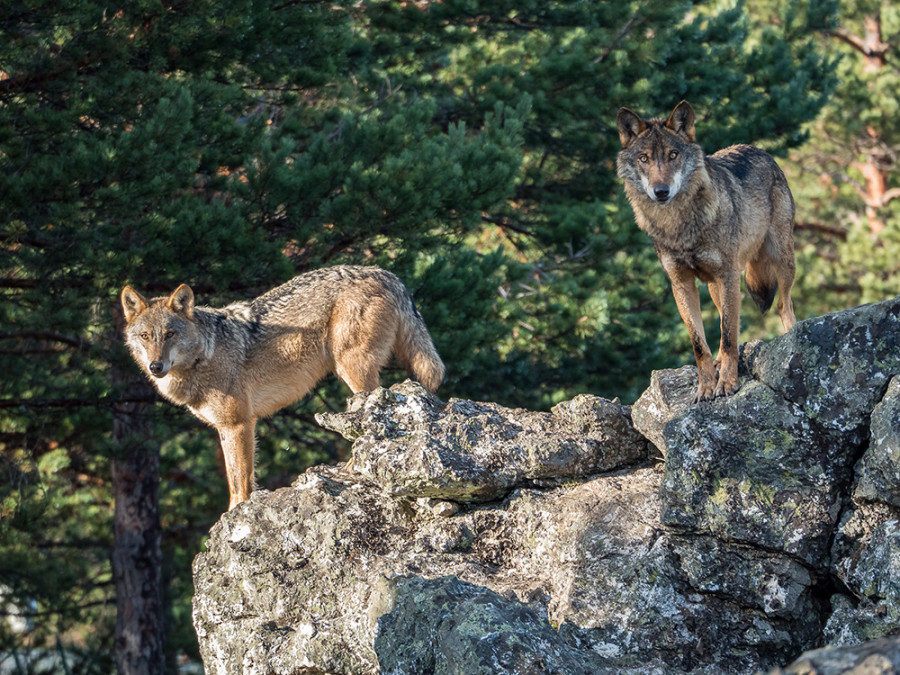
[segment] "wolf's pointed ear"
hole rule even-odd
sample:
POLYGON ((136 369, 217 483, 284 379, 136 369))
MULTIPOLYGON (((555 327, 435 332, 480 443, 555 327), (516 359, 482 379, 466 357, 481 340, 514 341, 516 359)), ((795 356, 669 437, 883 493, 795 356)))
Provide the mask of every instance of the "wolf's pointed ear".
POLYGON ((641 117, 632 111, 623 107, 618 111, 617 120, 617 124, 620 140, 623 148, 627 148, 637 137, 647 129, 648 125, 641 117))
POLYGON ((149 306, 146 299, 129 286, 125 286, 121 293, 120 297, 126 323, 130 323, 149 306))
POLYGON ((176 312, 184 313, 188 319, 193 318, 194 302, 194 295, 190 287, 185 284, 181 284, 170 296, 166 302, 167 307, 176 312))
POLYGON ((675 133, 682 133, 689 141, 694 142, 695 138, 695 130, 694 121, 695 115, 692 107, 685 99, 677 105, 668 118, 665 127, 675 133))

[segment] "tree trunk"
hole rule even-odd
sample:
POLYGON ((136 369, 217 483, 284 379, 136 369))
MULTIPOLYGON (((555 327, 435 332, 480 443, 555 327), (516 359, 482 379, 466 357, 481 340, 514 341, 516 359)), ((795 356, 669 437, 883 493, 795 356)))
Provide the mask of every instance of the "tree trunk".
MULTIPOLYGON (((871 233, 877 237, 884 228, 884 221, 879 218, 879 210, 889 201, 888 178, 894 167, 893 157, 886 156, 884 144, 881 140, 878 130, 867 126, 867 137, 862 144, 865 161, 855 164, 865 178, 865 185, 861 195, 866 205, 866 215, 871 233)), ((886 55, 891 46, 883 40, 881 14, 877 12, 864 17, 864 36, 858 36, 842 28, 832 31, 831 35, 854 48, 863 57, 865 73, 877 73, 887 65, 886 55)))
POLYGON ((140 404, 122 403, 115 408, 114 436, 119 446, 112 467, 115 502, 114 520, 115 538, 112 563, 116 594, 117 612, 115 635, 115 657, 119 674, 125 675, 164 673, 164 617, 162 597, 162 572, 161 529, 158 506, 159 490, 159 450, 155 445, 146 443, 148 425, 142 414, 140 404))
POLYGON ((888 172, 879 167, 873 150, 868 154, 866 163, 858 166, 865 179, 866 201, 866 215, 872 235, 878 236, 884 228, 884 222, 879 216, 879 208, 884 205, 887 188, 888 172))

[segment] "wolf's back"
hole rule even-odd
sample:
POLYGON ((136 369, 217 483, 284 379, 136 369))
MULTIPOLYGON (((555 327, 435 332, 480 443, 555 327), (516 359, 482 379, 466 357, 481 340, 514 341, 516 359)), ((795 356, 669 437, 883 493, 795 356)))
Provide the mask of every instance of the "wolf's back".
MULTIPOLYGON (((369 313, 374 304, 384 307, 383 301, 387 300, 394 318, 388 321, 397 327, 392 350, 398 361, 433 394, 443 381, 445 367, 435 348, 431 337, 408 289, 395 274, 374 266, 342 265, 311 271, 299 276, 257 298, 253 303, 253 308, 267 325, 285 325, 331 326, 339 331, 363 332, 378 335, 386 325, 378 326, 379 322, 387 319, 387 315, 377 312, 369 313)), ((343 336, 338 342, 346 342, 343 336)))

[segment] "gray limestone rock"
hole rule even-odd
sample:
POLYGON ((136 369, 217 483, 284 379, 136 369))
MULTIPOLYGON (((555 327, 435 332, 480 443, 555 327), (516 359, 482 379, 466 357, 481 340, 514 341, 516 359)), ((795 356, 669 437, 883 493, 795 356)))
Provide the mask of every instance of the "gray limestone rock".
POLYGON ((840 442, 824 433, 798 407, 758 381, 748 381, 734 396, 696 405, 666 423, 663 433, 668 447, 663 495, 663 521, 668 525, 711 534, 727 540, 783 551, 815 566, 823 565, 842 504, 842 487, 849 481, 857 446, 840 442))
POLYGON ((788 663, 806 650, 829 641, 846 646, 806 653, 782 673, 888 673, 900 668, 896 638, 848 646, 900 630, 900 511, 897 430, 900 364, 900 299, 805 321, 773 342, 744 345, 739 393, 693 406, 694 367, 653 373, 649 389, 633 407, 585 395, 541 413, 461 400, 441 401, 410 381, 351 399, 348 412, 321 416, 321 423, 353 440, 354 472, 316 466, 282 491, 260 491, 221 518, 194 564, 194 622, 208 674, 329 674, 512 673, 746 674, 788 663), (647 438, 664 454, 665 463, 651 464, 647 438))
POLYGON ((426 497, 464 501, 484 501, 499 498, 518 486, 537 480, 578 478, 634 464, 646 457, 648 443, 631 425, 628 408, 617 402, 584 395, 558 405, 549 413, 508 409, 493 403, 479 403, 455 399, 444 404, 417 383, 408 381, 388 389, 379 389, 369 395, 361 394, 351 399, 348 412, 316 415, 319 423, 353 441, 354 471, 397 497, 426 497))
POLYGON ((838 432, 853 433, 864 427, 875 405, 882 397, 890 379, 900 373, 900 296, 891 300, 867 305, 799 322, 790 332, 754 349, 747 359, 748 368, 755 378, 775 389, 786 399, 798 405, 817 424, 838 432))
POLYGON ((856 509, 842 526, 834 546, 835 572, 855 598, 837 594, 832 600, 832 611, 824 630, 825 636, 829 643, 840 645, 858 644, 864 641, 900 633, 900 520, 884 518, 894 515, 891 510, 866 505, 856 509))
POLYGON ((813 642, 821 619, 810 603, 808 575, 787 556, 667 533, 659 520, 660 470, 646 468, 547 489, 518 489, 501 502, 465 506, 452 516, 437 515, 430 504, 389 498, 375 486, 335 471, 311 470, 290 489, 255 493, 250 501, 224 515, 211 534, 207 550, 195 560, 195 624, 209 673, 554 673, 737 672, 749 673, 761 665, 777 665, 813 642), (709 559, 723 572, 714 583, 705 572, 709 559))
POLYGON ((879 501, 900 507, 900 377, 894 376, 891 381, 884 396, 872 411, 870 429, 870 443, 857 468, 858 482, 854 495, 855 499, 863 501, 879 501))
POLYGON ((770 675, 894 675, 900 671, 900 638, 892 637, 877 640, 853 647, 827 647, 806 653, 785 669, 778 669, 771 671, 770 675))
POLYGON ((635 428, 647 438, 657 449, 663 457, 666 453, 666 441, 664 430, 666 423, 689 409, 697 386, 697 370, 695 366, 685 366, 674 370, 652 371, 649 386, 632 407, 632 418, 635 428))
POLYGON ((405 675, 413 673, 492 675, 499 673, 590 675, 613 672, 602 664, 602 658, 589 650, 580 650, 561 636, 539 611, 484 587, 466 583, 452 576, 429 579, 418 577, 397 577, 392 581, 393 603, 390 611, 381 616, 374 646, 383 675, 405 675))

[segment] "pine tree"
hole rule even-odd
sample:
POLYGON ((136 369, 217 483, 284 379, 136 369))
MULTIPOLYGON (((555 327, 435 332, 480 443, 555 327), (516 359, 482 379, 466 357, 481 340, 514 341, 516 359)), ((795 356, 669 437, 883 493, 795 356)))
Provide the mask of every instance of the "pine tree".
POLYGON ((897 152, 900 147, 900 122, 895 112, 900 104, 897 41, 900 30, 900 12, 888 2, 843 2, 838 19, 821 30, 818 48, 840 56, 838 64, 839 85, 828 105, 810 130, 812 141, 793 153, 791 174, 798 196, 799 243, 804 274, 802 280, 810 315, 893 297, 897 292, 896 279, 900 245, 900 175, 897 152))
MULTIPOLYGON (((482 228, 469 239, 478 250, 499 246, 511 263, 498 307, 513 329, 498 345, 499 363, 512 365, 500 380, 506 387, 496 395, 506 403, 542 408, 584 390, 633 401, 646 384, 649 370, 689 360, 690 347, 648 237, 636 229, 613 169, 619 142, 615 127, 616 110, 623 104, 648 115, 665 115, 684 97, 699 111, 698 139, 709 153, 734 142, 758 143, 780 156, 805 140, 801 124, 815 117, 833 87, 833 63, 815 47, 816 29, 830 24, 834 3, 818 3, 811 9, 794 2, 780 8, 777 23, 755 26, 742 5, 718 12, 700 3, 467 2, 463 0, 431 4, 375 3, 368 6, 362 26, 370 40, 368 90, 375 91, 380 81, 394 90, 392 100, 421 97, 438 101, 437 121, 447 125, 460 120, 475 129, 496 104, 531 98, 530 113, 524 127, 525 156, 513 197, 482 216, 482 228)), ((487 385, 465 380, 466 390, 487 385)))

